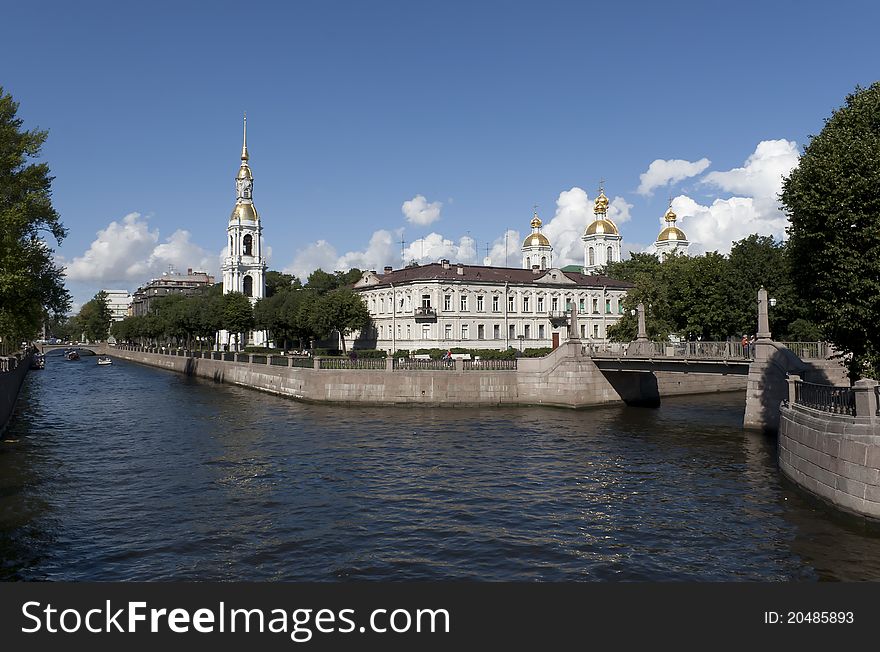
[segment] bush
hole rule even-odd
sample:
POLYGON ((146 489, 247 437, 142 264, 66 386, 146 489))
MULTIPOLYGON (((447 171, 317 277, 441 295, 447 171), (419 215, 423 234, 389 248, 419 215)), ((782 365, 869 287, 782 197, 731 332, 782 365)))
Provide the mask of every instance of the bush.
POLYGON ((407 358, 411 355, 410 354, 409 350, 398 350, 393 353, 393 357, 396 358, 407 358))
POLYGON ((412 355, 422 355, 426 354, 435 360, 441 359, 448 350, 454 354, 469 354, 474 358, 478 357, 483 360, 496 360, 503 359, 507 360, 516 358, 516 351, 513 349, 508 349, 503 351, 491 349, 475 349, 469 348, 455 347, 450 349, 430 348, 418 349, 412 352, 412 355))
POLYGON ((352 352, 357 355, 358 358, 387 358, 387 353, 385 350, 367 349, 352 349, 352 352))
POLYGON ((550 354, 554 350, 550 347, 540 347, 538 348, 526 348, 522 353, 522 357, 531 358, 544 357, 550 354))
POLYGON ((267 354, 275 354, 280 355, 283 351, 282 349, 278 349, 266 347, 246 346, 243 351, 244 353, 267 354))
POLYGON ((337 349, 317 348, 313 352, 313 356, 317 357, 342 356, 341 350, 337 349))

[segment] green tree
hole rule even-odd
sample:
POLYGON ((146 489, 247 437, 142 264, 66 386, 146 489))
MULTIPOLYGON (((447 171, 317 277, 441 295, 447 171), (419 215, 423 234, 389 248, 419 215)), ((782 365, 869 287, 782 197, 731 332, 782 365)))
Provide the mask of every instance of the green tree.
POLYGON ((850 372, 853 376, 868 375, 880 379, 880 191, 880 81, 865 89, 857 87, 846 99, 845 104, 833 113, 817 136, 812 136, 797 166, 784 181, 781 199, 790 221, 788 230, 792 277, 799 297, 807 306, 810 317, 825 338, 850 357, 850 372))
POLYGON ((255 326, 252 306, 249 299, 239 292, 232 292, 222 296, 221 328, 227 331, 235 336, 235 350, 239 350, 240 340, 240 334, 249 332, 255 326))
POLYGON ((270 270, 266 272, 265 280, 266 286, 266 297, 269 298, 279 293, 288 291, 292 289, 298 289, 302 287, 300 280, 295 276, 276 271, 270 270))
POLYGON ((101 341, 107 339, 112 315, 108 302, 106 293, 102 290, 97 293, 94 298, 83 305, 78 316, 79 325, 88 340, 94 342, 101 341))
POLYGON ((370 316, 369 311, 361 296, 346 288, 342 288, 319 297, 311 309, 311 323, 314 331, 323 335, 328 335, 334 330, 339 331, 342 341, 343 352, 345 350, 345 336, 356 330, 362 329, 370 325, 370 316))
POLYGON ((67 233, 51 203, 51 178, 48 164, 28 162, 38 157, 47 136, 47 131, 22 129, 23 121, 16 117, 19 105, 0 86, 0 334, 6 342, 33 338, 48 315, 61 316, 70 306, 70 297, 63 284, 63 269, 55 265, 52 250, 43 236, 49 236, 60 244, 67 233))

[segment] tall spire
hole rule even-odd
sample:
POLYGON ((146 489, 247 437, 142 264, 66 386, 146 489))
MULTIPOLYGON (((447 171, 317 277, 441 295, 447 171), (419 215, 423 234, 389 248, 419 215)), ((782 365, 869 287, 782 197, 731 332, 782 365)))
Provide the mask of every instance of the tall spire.
POLYGON ((248 161, 249 157, 247 149, 247 123, 246 112, 244 112, 244 117, 243 140, 243 144, 241 157, 242 161, 248 161))

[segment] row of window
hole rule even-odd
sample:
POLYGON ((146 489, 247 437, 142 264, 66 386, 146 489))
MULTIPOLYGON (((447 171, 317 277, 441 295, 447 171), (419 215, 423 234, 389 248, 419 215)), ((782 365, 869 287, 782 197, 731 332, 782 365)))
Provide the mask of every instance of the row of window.
MULTIPOLYGON (((533 329, 531 324, 523 324, 521 334, 517 333, 516 324, 509 324, 508 329, 508 339, 512 340, 521 338, 527 340, 535 339, 542 340, 547 339, 547 330, 545 325, 541 324, 537 325, 537 330, 533 329)), ((460 324, 460 330, 453 336, 453 324, 445 324, 443 328, 443 340, 450 340, 456 339, 465 340, 471 339, 472 331, 469 324, 460 324)), ((476 328, 476 339, 481 340, 490 339, 501 340, 502 326, 498 324, 491 324, 491 332, 488 325, 478 324, 476 328), (491 333, 491 337, 486 336, 491 333)), ((401 325, 397 324, 397 338, 411 340, 413 336, 412 324, 401 325)), ((392 339, 392 325, 379 325, 378 330, 378 336, 381 340, 392 339)), ((431 331, 431 324, 421 324, 421 340, 434 340, 431 331)), ((593 324, 592 334, 594 338, 600 338, 600 328, 598 324, 593 324)), ((580 328, 582 338, 587 338, 587 326, 581 323, 580 328)))
MULTIPOLYGON (((548 304, 543 296, 539 296, 534 299, 528 295, 522 295, 520 312, 528 313, 534 311, 538 313, 560 311, 561 299, 557 297, 551 297, 548 304)), ((386 300, 383 296, 377 300, 372 297, 369 301, 369 309, 372 314, 383 314, 391 311, 393 307, 392 300, 388 299, 386 308, 386 300)), ((463 294, 459 296, 458 308, 460 312, 470 312, 471 300, 471 295, 463 294)), ((412 304, 410 296, 402 296, 399 300, 399 312, 412 312, 412 304)), ((476 312, 486 312, 486 302, 485 295, 476 295, 474 303, 476 312)), ((517 312, 517 296, 508 294, 507 301, 507 313, 517 312)), ((443 310, 450 313, 453 309, 453 295, 446 294, 443 298, 443 310)), ((501 301, 499 295, 491 295, 491 312, 500 312, 501 301)), ((426 294, 421 296, 421 308, 426 309, 432 309, 431 296, 426 294)), ((578 312, 583 313, 588 312, 588 301, 581 297, 578 302, 578 312)), ((590 307, 593 314, 600 314, 599 298, 592 298, 590 307)), ((606 298, 604 308, 605 314, 612 314, 612 299, 606 298)), ((622 301, 617 300, 617 307, 618 315, 623 313, 622 301)), ((565 300, 565 311, 571 310, 571 300, 565 300)))

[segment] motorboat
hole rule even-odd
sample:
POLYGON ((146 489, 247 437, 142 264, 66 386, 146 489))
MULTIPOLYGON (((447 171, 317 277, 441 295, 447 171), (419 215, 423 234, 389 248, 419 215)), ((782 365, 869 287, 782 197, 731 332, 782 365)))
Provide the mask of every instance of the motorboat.
POLYGON ((111 365, 113 360, 109 357, 105 356, 101 357, 98 357, 97 364, 102 366, 107 365, 111 365))
POLYGON ((79 354, 76 350, 72 350, 65 353, 67 360, 74 361, 81 359, 79 354))
POLYGON ((31 370, 39 370, 45 368, 45 355, 37 353, 33 356, 31 366, 31 370))

